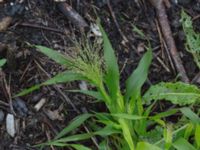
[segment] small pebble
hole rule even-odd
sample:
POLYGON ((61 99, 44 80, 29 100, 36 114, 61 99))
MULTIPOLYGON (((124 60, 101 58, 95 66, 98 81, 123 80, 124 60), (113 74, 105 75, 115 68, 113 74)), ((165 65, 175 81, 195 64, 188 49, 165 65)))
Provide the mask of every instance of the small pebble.
POLYGON ((1 109, 0 111, 0 124, 3 122, 5 114, 4 113, 1 109))
POLYGON ((14 116, 11 114, 7 114, 6 121, 6 129, 8 134, 12 137, 14 137, 16 133, 15 127, 15 123, 14 116))
POLYGON ((92 24, 91 23, 90 28, 92 32, 95 36, 100 37, 102 36, 102 34, 98 25, 96 24, 92 24))
POLYGON ((14 108, 21 117, 27 117, 28 115, 28 109, 25 103, 22 99, 18 98, 15 98, 15 100, 13 100, 13 106, 14 108))
POLYGON ((80 85, 79 83, 79 88, 82 90, 88 90, 87 83, 85 81, 81 81, 80 85))

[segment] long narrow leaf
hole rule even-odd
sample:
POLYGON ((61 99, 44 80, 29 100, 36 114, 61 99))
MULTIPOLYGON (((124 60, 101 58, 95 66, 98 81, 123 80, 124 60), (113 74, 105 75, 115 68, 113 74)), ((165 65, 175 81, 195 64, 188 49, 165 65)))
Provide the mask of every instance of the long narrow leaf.
POLYGON ((169 150, 172 144, 173 134, 172 130, 172 126, 171 125, 167 125, 167 126, 164 130, 164 134, 163 134, 165 142, 165 149, 168 150, 169 150))
POLYGON ((62 137, 71 131, 75 129, 81 125, 82 125, 82 123, 86 121, 86 120, 92 116, 91 114, 83 114, 78 116, 71 122, 71 123, 58 134, 55 138, 56 139, 58 139, 62 137))
POLYGON ((56 142, 64 143, 69 142, 74 142, 83 140, 91 138, 93 135, 93 134, 84 133, 82 134, 77 134, 65 137, 61 138, 56 140, 56 142))
POLYGON ((117 114, 110 114, 115 117, 120 118, 131 120, 139 120, 144 119, 147 117, 137 115, 133 115, 124 113, 121 113, 117 114))
POLYGON ((68 82, 76 80, 81 80, 85 79, 82 75, 68 71, 63 71, 65 72, 60 73, 54 77, 53 77, 50 79, 38 85, 36 85, 22 91, 14 96, 14 97, 23 96, 34 91, 38 89, 42 86, 50 85, 55 84, 68 82))
POLYGON ((137 146, 136 150, 162 150, 162 149, 158 147, 148 143, 144 142, 139 142, 137 145, 137 146))
POLYGON ((188 140, 189 138, 192 134, 194 128, 194 124, 193 123, 189 123, 187 127, 184 132, 184 139, 188 140))
POLYGON ((190 119, 193 124, 200 124, 200 119, 198 115, 193 112, 190 108, 186 107, 182 108, 180 110, 183 114, 185 116, 190 119))
POLYGON ((130 149, 131 150, 135 150, 135 147, 133 139, 132 134, 130 131, 127 120, 120 118, 119 120, 121 128, 122 128, 123 136, 126 141, 127 142, 130 149))
POLYGON ((37 85, 33 86, 29 88, 23 90, 19 93, 14 96, 15 97, 23 96, 28 94, 40 88, 42 86, 40 85, 37 85))
POLYGON ((112 46, 110 42, 106 33, 103 28, 99 22, 99 26, 103 36, 103 42, 104 56, 106 68, 106 72, 105 79, 107 85, 112 98, 116 99, 116 95, 119 88, 119 70, 116 57, 112 46))
POLYGON ((103 100, 103 96, 101 95, 102 94, 97 91, 83 90, 67 90, 70 92, 75 92, 84 94, 95 98, 98 100, 103 100))
POLYGON ((56 51, 44 46, 36 45, 35 47, 42 53, 44 54, 56 62, 62 65, 63 65, 67 66, 71 64, 71 61, 68 59, 62 54, 56 51))
POLYGON ((199 123, 196 127, 195 132, 195 141, 199 150, 200 147, 200 127, 199 123))
POLYGON ((115 127, 114 129, 112 125, 107 125, 107 126, 93 133, 96 135, 105 136, 103 137, 115 134, 120 133, 120 130, 116 130, 115 127))
POLYGON ((147 78, 149 67, 151 63, 152 59, 152 54, 151 50, 148 50, 144 55, 139 63, 139 64, 136 70, 134 70, 130 77, 127 79, 126 84, 126 88, 125 99, 127 100, 132 97, 138 98, 136 97, 139 96, 141 89, 142 85, 143 85, 147 78))
POLYGON ((85 146, 78 144, 70 144, 70 146, 77 150, 93 150, 85 146))
POLYGON ((173 143, 173 147, 177 149, 178 150, 197 150, 195 147, 186 140, 183 138, 181 138, 179 139, 173 143))
POLYGON ((152 119, 159 119, 170 116, 174 114, 179 110, 177 109, 172 109, 170 110, 156 114, 156 115, 149 117, 152 119))
POLYGON ((52 78, 48 80, 41 84, 44 85, 49 85, 61 83, 64 83, 77 80, 81 80, 85 79, 83 76, 77 73, 76 73, 69 71, 65 71, 63 72, 58 74, 52 78))

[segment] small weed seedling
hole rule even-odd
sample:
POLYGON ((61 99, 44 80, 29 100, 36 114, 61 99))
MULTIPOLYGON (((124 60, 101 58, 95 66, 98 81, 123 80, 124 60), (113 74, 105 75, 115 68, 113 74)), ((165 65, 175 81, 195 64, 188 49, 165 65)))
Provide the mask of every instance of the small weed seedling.
POLYGON ((150 46, 146 48, 147 50, 140 61, 137 67, 126 81, 126 88, 124 93, 121 92, 120 87, 120 76, 119 69, 113 48, 103 28, 99 24, 103 37, 103 59, 100 55, 98 51, 95 51, 94 47, 89 44, 85 44, 84 46, 77 46, 79 53, 73 57, 69 57, 62 54, 49 48, 41 46, 35 46, 40 52, 67 68, 67 70, 39 85, 34 86, 21 92, 16 96, 21 96, 31 92, 43 86, 74 81, 77 80, 83 80, 96 87, 96 90, 74 90, 71 92, 78 92, 92 96, 105 104, 108 109, 108 113, 103 113, 83 114, 77 117, 52 140, 37 146, 53 145, 62 147, 67 146, 79 150, 90 150, 90 148, 76 143, 79 141, 88 139, 94 136, 99 136, 102 141, 99 144, 99 149, 106 150, 116 149, 121 150, 172 150, 174 149, 181 150, 185 149, 196 150, 200 147, 200 125, 199 127, 200 119, 189 107, 185 107, 178 109, 172 109, 152 115, 151 112, 156 101, 164 99, 181 106, 184 105, 193 104, 200 100, 200 89, 193 85, 186 84, 181 82, 173 83, 161 83, 151 86, 143 96, 141 92, 141 89, 147 78, 148 72, 152 59, 152 52, 150 46), (91 120, 87 122, 89 124, 92 131, 89 133, 81 133, 70 136, 70 132, 82 125, 87 120, 91 120), (179 111, 183 113, 183 115, 177 124, 170 124, 165 122, 165 117, 173 115, 179 111))
POLYGON ((186 41, 185 46, 188 52, 190 52, 193 56, 195 62, 200 69, 200 34, 195 32, 192 24, 192 20, 190 16, 182 10, 181 16, 181 20, 183 29, 184 32, 186 37, 186 41))

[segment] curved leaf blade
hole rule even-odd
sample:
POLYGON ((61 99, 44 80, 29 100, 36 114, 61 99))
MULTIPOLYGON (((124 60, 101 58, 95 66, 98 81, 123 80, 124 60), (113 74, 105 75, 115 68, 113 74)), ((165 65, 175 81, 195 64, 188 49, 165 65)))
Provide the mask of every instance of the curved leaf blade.
POLYGON ((69 82, 77 80, 82 80, 86 79, 81 75, 73 72, 67 71, 63 71, 65 72, 60 73, 48 80, 38 85, 33 86, 22 91, 14 96, 14 97, 23 96, 28 94, 38 89, 42 86, 45 86, 55 84, 69 82))
POLYGON ((78 144, 70 144, 70 146, 77 150, 93 150, 85 146, 78 144))
POLYGON ((74 142, 88 139, 92 137, 93 135, 94 134, 84 133, 82 134, 77 134, 65 137, 57 139, 56 142, 63 143, 70 142, 74 142))
POLYGON ((198 150, 200 147, 200 127, 199 123, 196 127, 195 132, 195 141, 197 145, 198 150))
POLYGON ((34 86, 33 86, 29 88, 23 90, 19 93, 14 96, 15 97, 23 96, 28 94, 34 91, 39 89, 41 86, 42 85, 36 85, 34 86))
POLYGON ((183 138, 181 138, 177 140, 173 143, 173 147, 177 149, 178 150, 197 150, 195 147, 186 140, 183 138))
POLYGON ((67 90, 70 92, 75 92, 84 94, 95 98, 98 100, 103 100, 103 97, 100 92, 96 91, 84 90, 67 90))
POLYGON ((54 138, 57 139, 58 139, 62 137, 73 130, 77 128, 81 125, 82 125, 82 123, 86 121, 86 120, 92 116, 91 114, 84 114, 80 115, 73 119, 73 121, 65 128, 54 138))
POLYGON ((110 114, 114 117, 121 118, 123 119, 134 120, 139 120, 147 118, 148 117, 143 116, 135 115, 123 113, 120 113, 116 114, 110 114))
POLYGON ((152 51, 150 50, 148 50, 144 55, 140 61, 138 67, 133 72, 129 78, 127 79, 126 84, 126 88, 125 99, 127 100, 132 97, 137 98, 139 96, 141 89, 142 86, 146 80, 148 75, 148 71, 152 60, 152 51))
POLYGON ((110 93, 112 98, 116 98, 119 87, 119 70, 116 57, 114 51, 114 50, 106 33, 103 28, 99 22, 99 26, 103 37, 103 41, 104 57, 105 61, 106 69, 105 81, 110 93))
POLYGON ((150 144, 146 142, 139 142, 137 145, 137 146, 136 150, 162 150, 162 149, 154 145, 150 144))
POLYGON ((80 74, 73 72, 69 71, 65 71, 61 73, 60 73, 48 80, 41 84, 44 85, 49 85, 61 83, 69 82, 77 80, 84 80, 85 78, 80 74))
POLYGON ((164 118, 172 115, 176 113, 177 113, 178 109, 170 109, 170 110, 163 112, 157 114, 153 116, 150 116, 150 119, 155 119, 153 120, 164 118))
POLYGON ((44 54, 59 64, 63 65, 67 65, 71 64, 71 61, 68 59, 62 54, 50 48, 43 46, 39 45, 35 45, 35 46, 39 51, 40 52, 44 54))
POLYGON ((200 119, 198 115, 194 113, 191 109, 187 107, 184 107, 180 109, 180 110, 184 116, 185 116, 190 119, 193 124, 200 124, 200 119))

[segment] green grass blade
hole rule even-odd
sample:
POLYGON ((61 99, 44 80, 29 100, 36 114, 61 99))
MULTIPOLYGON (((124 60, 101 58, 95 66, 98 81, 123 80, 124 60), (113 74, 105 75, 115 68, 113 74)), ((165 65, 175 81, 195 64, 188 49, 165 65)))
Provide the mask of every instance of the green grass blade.
POLYGON ((186 129, 185 130, 184 135, 184 139, 188 140, 189 138, 192 134, 194 128, 194 124, 193 123, 189 123, 186 129))
POLYGON ((93 150, 85 146, 78 144, 70 144, 70 146, 74 148, 76 150, 93 150))
POLYGON ((140 30, 137 26, 133 25, 131 26, 133 27, 132 31, 137 33, 142 39, 147 39, 145 35, 142 30, 140 30))
POLYGON ((6 63, 6 59, 0 59, 0 68, 6 63))
POLYGON ((70 92, 75 92, 84 94, 95 98, 98 100, 103 100, 103 97, 100 92, 96 91, 84 90, 66 90, 70 92))
POLYGON ((33 146, 36 147, 40 147, 41 150, 44 149, 45 146, 50 146, 51 145, 60 147, 64 147, 68 145, 69 144, 63 143, 62 143, 55 141, 49 141, 47 142, 35 145, 33 146))
POLYGON ((51 142, 51 141, 47 143, 42 146, 47 145, 52 146, 50 145, 60 147, 65 147, 69 145, 65 143, 61 143, 56 141, 51 142))
POLYGON ((36 45, 35 46, 39 51, 47 56, 59 64, 67 66, 71 64, 71 61, 68 59, 62 54, 54 50, 44 46, 36 45))
POLYGON ((195 134, 195 141, 197 145, 198 150, 200 147, 200 125, 198 125, 200 124, 196 125, 195 134))
POLYGON ((119 70, 116 57, 112 46, 110 42, 106 33, 103 28, 99 22, 99 26, 103 36, 103 43, 104 55, 106 70, 105 81, 111 95, 111 97, 115 99, 119 89, 119 70))
POLYGON ((120 114, 110 114, 114 117, 121 118, 131 120, 139 120, 144 119, 147 117, 136 115, 128 114, 122 113, 118 113, 120 114))
POLYGON ((164 134, 163 134, 165 142, 165 149, 168 150, 169 150, 172 144, 173 135, 172 132, 172 127, 170 124, 166 126, 164 130, 164 134))
POLYGON ((173 147, 177 149, 178 150, 197 150, 195 147, 186 140, 184 138, 180 138, 173 143, 173 147))
POLYGON ((42 86, 45 86, 55 84, 68 82, 76 80, 83 80, 85 79, 82 75, 68 71, 63 71, 65 72, 60 73, 54 77, 53 77, 50 79, 38 85, 36 85, 22 91, 14 96, 14 97, 23 96, 32 92, 38 89, 42 86))
POLYGON ((157 101, 158 100, 162 100, 164 99, 169 101, 173 103, 174 104, 185 105, 189 104, 193 104, 200 101, 200 90, 197 86, 181 82, 172 83, 170 82, 161 82, 161 83, 151 86, 149 90, 144 94, 143 99, 144 99, 146 103, 150 103, 152 99, 153 100, 157 101))
POLYGON ((60 138, 54 141, 62 143, 73 142, 84 140, 91 138, 93 135, 93 134, 84 133, 82 134, 78 134, 74 135, 61 138, 60 138))
POLYGON ((176 113, 177 113, 178 109, 173 109, 163 112, 157 114, 153 116, 150 116, 151 119, 159 119, 170 116, 176 113))
POLYGON ((64 83, 77 80, 84 80, 85 78, 81 75, 80 74, 69 71, 65 71, 61 73, 60 73, 48 80, 41 84, 44 85, 49 85, 61 83, 64 83))
POLYGON ((114 129, 112 125, 108 125, 103 128, 93 133, 96 135, 105 136, 103 137, 116 134, 120 133, 120 131, 115 129, 114 129))
POLYGON ((99 145, 99 150, 112 150, 109 146, 109 145, 106 139, 104 139, 99 145))
POLYGON ((162 149, 158 147, 148 143, 144 142, 139 142, 137 145, 137 146, 136 150, 162 150, 162 149))
POLYGON ((56 139, 63 137, 63 136, 72 131, 78 127, 84 123, 82 122, 84 122, 93 115, 89 114, 83 114, 81 115, 80 115, 73 119, 70 124, 59 133, 55 138, 56 139))
POLYGON ((33 86, 27 89, 22 90, 22 91, 14 96, 15 97, 23 96, 28 94, 40 88, 42 86, 40 85, 37 85, 33 86))
POLYGON ((200 124, 200 119, 198 115, 193 112, 190 108, 186 107, 182 108, 180 110, 183 114, 185 116, 190 119, 193 124, 200 124))
POLYGON ((126 88, 125 99, 127 100, 132 97, 135 99, 136 98, 140 95, 141 88, 145 81, 146 81, 148 73, 149 67, 151 63, 152 59, 152 51, 150 50, 148 50, 144 55, 139 63, 139 64, 136 70, 134 70, 130 77, 127 79, 126 84, 126 88))
POLYGON ((127 120, 120 118, 119 121, 120 125, 122 129, 123 136, 126 141, 127 142, 130 149, 131 150, 135 150, 135 147, 131 132, 130 131, 127 120))

